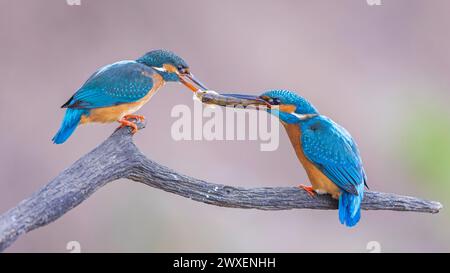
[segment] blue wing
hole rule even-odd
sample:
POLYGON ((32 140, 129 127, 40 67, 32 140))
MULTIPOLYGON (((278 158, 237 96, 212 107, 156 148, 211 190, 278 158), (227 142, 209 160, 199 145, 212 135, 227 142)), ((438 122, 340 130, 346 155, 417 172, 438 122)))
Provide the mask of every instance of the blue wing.
POLYGON ((318 116, 302 123, 302 145, 305 156, 329 178, 333 182, 340 188, 352 194, 358 195, 358 191, 359 185, 366 182, 366 177, 359 151, 355 143, 349 133, 342 127, 326 117, 318 116))
POLYGON ((153 86, 153 76, 155 72, 149 67, 134 61, 121 61, 101 68, 90 77, 85 83, 63 107, 82 109, 88 109, 113 106, 125 103, 129 103, 137 101, 145 96, 153 86))

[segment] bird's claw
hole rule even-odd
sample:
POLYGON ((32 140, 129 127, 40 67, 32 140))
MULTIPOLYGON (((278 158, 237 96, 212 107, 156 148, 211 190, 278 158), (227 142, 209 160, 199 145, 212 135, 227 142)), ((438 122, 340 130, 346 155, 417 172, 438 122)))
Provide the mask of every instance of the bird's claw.
POLYGON ((131 128, 131 132, 133 135, 138 131, 138 127, 137 127, 136 123, 135 123, 124 118, 118 121, 121 125, 120 124, 119 129, 126 127, 130 127, 131 128))
POLYGON ((145 121, 145 117, 142 115, 135 115, 129 114, 131 115, 125 115, 123 118, 123 119, 128 120, 133 119, 138 121, 143 122, 145 121))
POLYGON ((311 197, 315 197, 316 196, 316 192, 315 191, 312 187, 312 186, 301 185, 297 186, 301 189, 305 190, 311 197))

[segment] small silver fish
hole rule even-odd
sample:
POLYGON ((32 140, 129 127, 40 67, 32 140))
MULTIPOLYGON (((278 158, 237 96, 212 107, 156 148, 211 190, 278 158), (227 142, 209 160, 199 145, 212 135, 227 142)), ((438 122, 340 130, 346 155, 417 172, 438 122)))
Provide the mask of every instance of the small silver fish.
POLYGON ((257 109, 259 109, 259 106, 264 106, 270 109, 271 105, 267 102, 259 97, 253 96, 240 95, 228 94, 220 94, 212 90, 208 90, 204 91, 199 90, 195 94, 198 99, 203 103, 207 104, 223 106, 225 107, 229 106, 234 107, 241 106, 244 108, 248 107, 249 105, 253 106, 257 109))

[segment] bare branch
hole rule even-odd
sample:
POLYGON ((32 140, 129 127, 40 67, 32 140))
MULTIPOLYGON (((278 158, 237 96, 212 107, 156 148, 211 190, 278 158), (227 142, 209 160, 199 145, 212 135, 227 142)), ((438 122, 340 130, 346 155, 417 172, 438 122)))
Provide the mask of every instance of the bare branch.
MULTIPOLYGON (((129 128, 123 128, 113 133, 110 137, 96 148, 81 158, 29 198, 22 201, 15 207, 0 216, 0 251, 4 250, 16 240, 19 236, 37 228, 44 226, 57 219, 86 199, 97 190, 108 183, 121 178, 126 178, 197 201, 213 205, 226 207, 268 210, 309 209, 337 209, 337 202, 326 195, 311 197, 305 192, 295 187, 279 187, 243 188, 211 183, 180 174, 145 157, 134 144, 129 128)), ((436 213, 443 207, 439 202, 422 200, 418 198, 393 194, 367 191, 361 207, 366 210, 388 210, 436 213)))

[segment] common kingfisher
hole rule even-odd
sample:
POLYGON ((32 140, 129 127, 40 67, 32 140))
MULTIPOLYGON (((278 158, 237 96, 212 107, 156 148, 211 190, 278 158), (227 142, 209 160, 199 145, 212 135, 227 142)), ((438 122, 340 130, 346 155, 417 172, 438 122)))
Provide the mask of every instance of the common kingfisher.
POLYGON ((291 91, 285 90, 270 90, 258 96, 235 94, 222 94, 242 100, 242 104, 258 106, 262 105, 267 107, 268 112, 278 117, 285 128, 299 160, 306 171, 312 186, 299 185, 311 195, 328 193, 335 199, 339 199, 339 221, 349 227, 356 225, 360 219, 360 207, 363 197, 367 179, 358 147, 347 130, 329 118, 320 114, 316 108, 306 99, 291 91))
POLYGON ((130 119, 144 120, 142 115, 132 115, 149 101, 159 88, 167 82, 180 82, 193 91, 207 88, 190 73, 189 67, 183 59, 172 52, 165 50, 152 50, 136 60, 126 60, 107 65, 99 69, 93 74, 88 79, 83 85, 62 107, 67 109, 60 128, 52 140, 56 144, 62 144, 70 137, 78 125, 94 122, 107 123, 118 121, 122 127, 127 126, 131 127, 134 134, 137 130, 137 126, 130 119))

